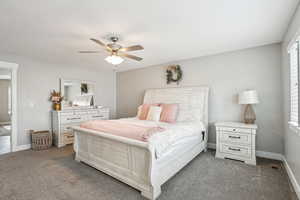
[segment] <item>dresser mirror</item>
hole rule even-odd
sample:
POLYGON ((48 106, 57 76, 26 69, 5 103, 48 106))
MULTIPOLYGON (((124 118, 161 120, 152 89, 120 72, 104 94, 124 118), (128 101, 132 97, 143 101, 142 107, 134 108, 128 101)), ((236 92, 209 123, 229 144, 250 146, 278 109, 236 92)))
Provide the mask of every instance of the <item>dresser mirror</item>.
POLYGON ((62 109, 69 109, 81 107, 93 107, 95 104, 95 93, 94 95, 95 89, 95 83, 91 81, 77 80, 72 80, 60 79, 60 89, 61 93, 64 98, 62 104, 62 109))

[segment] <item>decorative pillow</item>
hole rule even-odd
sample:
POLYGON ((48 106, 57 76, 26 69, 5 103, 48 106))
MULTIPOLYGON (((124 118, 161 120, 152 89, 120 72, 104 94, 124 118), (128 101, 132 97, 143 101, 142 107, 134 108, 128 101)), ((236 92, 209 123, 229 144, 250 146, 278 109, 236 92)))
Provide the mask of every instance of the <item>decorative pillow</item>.
POLYGON ((141 105, 141 111, 139 116, 137 117, 141 120, 146 120, 148 113, 149 110, 151 106, 159 106, 159 104, 157 103, 153 104, 145 104, 141 105))
POLYGON ((170 123, 175 123, 177 118, 178 112, 179 109, 178 104, 161 104, 160 106, 162 107, 162 111, 160 119, 160 121, 170 123))
POLYGON ((151 106, 148 112, 146 120, 155 121, 159 121, 160 119, 161 114, 162 110, 162 107, 158 106, 151 106))
POLYGON ((137 114, 137 118, 140 118, 142 110, 142 106, 141 104, 138 108, 137 114))

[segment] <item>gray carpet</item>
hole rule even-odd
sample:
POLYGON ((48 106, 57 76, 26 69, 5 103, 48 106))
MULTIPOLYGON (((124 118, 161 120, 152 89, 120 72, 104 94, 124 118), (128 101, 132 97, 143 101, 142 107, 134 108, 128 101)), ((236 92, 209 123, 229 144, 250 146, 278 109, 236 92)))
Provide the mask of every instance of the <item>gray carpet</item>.
MULTIPOLYGON (((144 199, 138 191, 97 170, 82 163, 78 163, 73 160, 73 153, 70 147, 60 149, 54 148, 48 150, 39 152, 27 151, 12 153, 0 156, 0 199, 3 200, 133 200, 144 199)), ((264 159, 259 159, 256 167, 243 164, 239 162, 228 160, 215 159, 213 150, 199 155, 189 164, 175 176, 162 186, 162 193, 159 200, 271 200, 296 200, 295 194, 292 190, 285 171, 280 162, 264 159), (272 169, 273 164, 279 167, 278 169, 272 169)))

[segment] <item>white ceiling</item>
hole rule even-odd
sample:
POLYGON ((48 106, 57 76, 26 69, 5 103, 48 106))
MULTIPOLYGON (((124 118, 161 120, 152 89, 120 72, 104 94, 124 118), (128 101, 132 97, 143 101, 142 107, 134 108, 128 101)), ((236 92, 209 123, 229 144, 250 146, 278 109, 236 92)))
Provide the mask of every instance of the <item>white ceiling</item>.
POLYGON ((262 45, 281 41, 299 0, 157 0, 90 0, 86 1, 62 0, 28 0, 24 1, 16 0, 0 0, 0 7, 0 45, 0 53, 10 53, 67 65, 90 66, 96 67, 113 68, 105 62, 106 52, 99 54, 78 54, 78 50, 97 50, 102 48, 88 39, 92 37, 104 40, 106 35, 113 32, 121 35, 122 39, 120 43, 124 46, 129 45, 140 44, 144 46, 146 50, 131 53, 144 58, 143 62, 127 61, 118 66, 122 70, 136 68, 190 58, 262 45))

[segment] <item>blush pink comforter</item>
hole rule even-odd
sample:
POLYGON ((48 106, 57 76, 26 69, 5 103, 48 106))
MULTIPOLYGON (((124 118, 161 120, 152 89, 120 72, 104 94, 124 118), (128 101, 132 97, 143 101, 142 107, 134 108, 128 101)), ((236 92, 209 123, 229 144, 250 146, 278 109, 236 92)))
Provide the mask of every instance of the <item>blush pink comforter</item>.
POLYGON ((89 121, 81 124, 80 127, 94 130, 110 134, 124 137, 141 141, 146 142, 147 142, 150 137, 154 134, 164 131, 166 129, 159 127, 149 127, 141 126, 133 124, 121 122, 118 120, 96 120, 92 121, 89 121))

